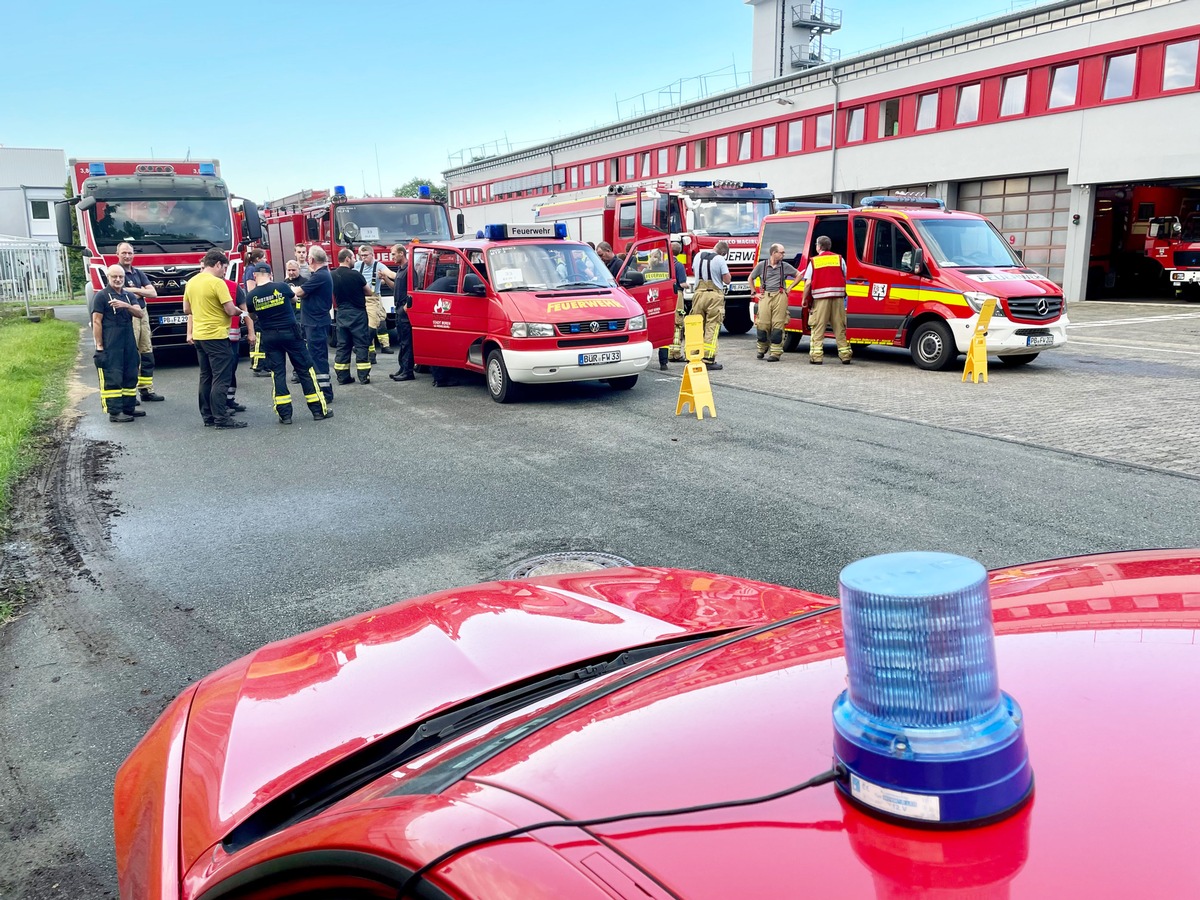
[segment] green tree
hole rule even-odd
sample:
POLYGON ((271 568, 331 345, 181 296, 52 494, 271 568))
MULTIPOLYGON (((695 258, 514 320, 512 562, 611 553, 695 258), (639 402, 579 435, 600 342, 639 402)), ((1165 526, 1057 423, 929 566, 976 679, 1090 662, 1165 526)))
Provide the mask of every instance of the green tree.
POLYGON ((393 197, 410 197, 414 198, 419 196, 419 188, 423 185, 428 185, 430 189, 430 195, 432 199, 445 203, 448 197, 448 190, 445 181, 435 184, 432 179, 424 178, 414 178, 393 190, 393 197))
MULTIPOLYGON (((73 292, 82 292, 85 284, 85 272, 82 255, 80 249, 68 249, 68 262, 69 274, 73 292)), ((77 248, 80 243, 80 239, 77 216, 72 208, 71 220, 72 224, 72 244, 77 248)), ((64 196, 69 199, 74 196, 69 178, 64 186, 64 196)))

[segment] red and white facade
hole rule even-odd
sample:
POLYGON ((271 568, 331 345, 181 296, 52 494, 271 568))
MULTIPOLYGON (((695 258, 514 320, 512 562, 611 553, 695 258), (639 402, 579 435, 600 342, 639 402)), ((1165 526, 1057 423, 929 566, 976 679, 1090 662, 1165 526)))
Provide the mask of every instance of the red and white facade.
POLYGON ((1093 219, 1115 217, 1126 235, 1136 235, 1151 215, 1185 215, 1200 203, 1200 0, 1074 0, 1046 4, 523 150, 446 171, 452 204, 465 213, 468 232, 492 221, 527 221, 538 205, 601 193, 612 185, 647 180, 713 179, 770 183, 778 198, 855 202, 868 195, 908 191, 942 199, 952 208, 986 214, 1032 266, 1062 285, 1069 301, 1087 296, 1089 277, 1109 268, 1108 249, 1092 247, 1093 219), (1166 185, 1177 208, 1145 210, 1132 199, 1134 187, 1166 185))

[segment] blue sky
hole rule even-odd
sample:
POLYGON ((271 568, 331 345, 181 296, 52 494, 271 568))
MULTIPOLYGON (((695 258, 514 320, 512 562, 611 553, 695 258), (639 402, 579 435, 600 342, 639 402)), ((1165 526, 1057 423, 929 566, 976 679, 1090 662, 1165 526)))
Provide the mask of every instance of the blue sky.
MULTIPOLYGON (((71 157, 216 157, 233 191, 260 201, 299 190, 345 184, 351 194, 386 192, 415 176, 438 178, 452 156, 472 147, 516 149, 605 123, 665 98, 659 88, 682 79, 687 93, 704 73, 710 91, 732 88, 735 70, 745 79, 750 69, 752 10, 740 0, 693 0, 686 4, 617 0, 585 5, 551 0, 464 0, 460 2, 349 4, 302 1, 192 4, 131 0, 109 6, 61 0, 11 3, 6 11, 0 77, 6 95, 0 107, 0 144, 12 147, 56 147, 71 157)), ((961 0, 953 5, 934 0, 831 0, 844 11, 844 28, 827 42, 845 55, 1031 4, 1028 0, 961 0)))

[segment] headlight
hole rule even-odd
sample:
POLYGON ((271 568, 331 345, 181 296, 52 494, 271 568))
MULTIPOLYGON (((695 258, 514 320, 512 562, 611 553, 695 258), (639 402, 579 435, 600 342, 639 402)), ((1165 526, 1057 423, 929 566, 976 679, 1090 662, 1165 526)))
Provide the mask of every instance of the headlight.
POLYGON ((633 317, 629 320, 627 326, 627 331, 637 331, 646 329, 646 318, 644 314, 633 317))
POLYGON ((1000 299, 993 295, 982 292, 977 292, 970 291, 964 292, 964 296, 971 308, 976 312, 981 312, 985 303, 989 300, 995 300, 995 305, 993 315, 1003 317, 1004 315, 1000 299))
POLYGON ((555 335, 554 325, 546 323, 533 323, 515 322, 511 325, 510 332, 511 336, 520 338, 531 337, 551 337, 555 335))

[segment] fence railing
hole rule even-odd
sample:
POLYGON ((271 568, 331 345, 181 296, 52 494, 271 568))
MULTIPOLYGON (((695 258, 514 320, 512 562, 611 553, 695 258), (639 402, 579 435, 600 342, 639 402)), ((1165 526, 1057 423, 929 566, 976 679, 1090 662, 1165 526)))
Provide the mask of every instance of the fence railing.
POLYGON ((73 300, 77 297, 71 282, 67 249, 56 243, 23 239, 11 239, 0 236, 0 302, 24 302, 26 315, 30 314, 31 307, 73 300))

